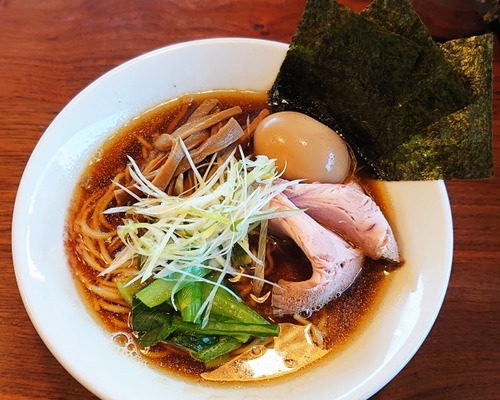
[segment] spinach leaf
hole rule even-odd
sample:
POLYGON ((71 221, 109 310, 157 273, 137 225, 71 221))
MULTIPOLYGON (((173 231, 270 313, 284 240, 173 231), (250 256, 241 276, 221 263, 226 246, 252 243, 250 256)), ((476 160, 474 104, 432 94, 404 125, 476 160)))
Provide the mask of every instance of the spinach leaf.
POLYGON ((208 336, 184 333, 178 335, 174 334, 168 339, 168 343, 181 348, 189 352, 193 358, 195 358, 205 363, 220 357, 241 346, 241 342, 239 340, 232 337, 224 336, 208 336))
POLYGON ((138 299, 135 296, 132 301, 132 329, 137 335, 139 343, 142 347, 150 347, 167 338, 176 329, 172 323, 173 319, 172 313, 173 309, 167 302, 151 308, 147 306, 138 299))

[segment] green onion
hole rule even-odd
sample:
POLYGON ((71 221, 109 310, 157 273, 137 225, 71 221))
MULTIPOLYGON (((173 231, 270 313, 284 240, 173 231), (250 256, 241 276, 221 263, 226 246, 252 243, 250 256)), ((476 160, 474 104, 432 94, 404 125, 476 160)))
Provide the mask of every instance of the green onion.
MULTIPOLYGON (((220 272, 219 279, 210 283, 213 287, 200 308, 203 313, 203 324, 207 323, 210 311, 214 306, 213 302, 218 298, 215 294, 226 274, 239 275, 240 271, 232 266, 231 258, 234 247, 239 245, 257 264, 263 264, 262 260, 253 255, 246 243, 249 231, 270 218, 286 215, 297 211, 277 211, 269 208, 270 200, 295 182, 279 181, 274 161, 262 155, 252 158, 244 157, 243 150, 239 148, 241 159, 236 158, 235 151, 208 177, 201 175, 193 164, 192 168, 197 179, 193 193, 185 196, 171 196, 153 185, 141 172, 134 160, 130 159, 130 172, 138 187, 145 196, 132 205, 108 209, 106 213, 125 213, 125 218, 116 231, 126 247, 101 274, 106 274, 123 265, 130 264, 135 261, 139 266, 137 279, 143 282, 155 277, 154 282, 137 294, 145 303, 150 301, 144 298, 147 289, 153 292, 149 297, 156 297, 155 304, 166 297, 173 298, 176 292, 182 288, 178 285, 165 285, 160 278, 174 275, 181 280, 183 275, 190 275, 189 269, 194 266, 205 265, 209 269, 220 272), (168 286, 164 294, 158 293, 168 286)), ((181 142, 190 163, 189 153, 181 142)), ((266 253, 259 249, 260 256, 266 253)), ((262 275, 255 279, 263 280, 262 275)))

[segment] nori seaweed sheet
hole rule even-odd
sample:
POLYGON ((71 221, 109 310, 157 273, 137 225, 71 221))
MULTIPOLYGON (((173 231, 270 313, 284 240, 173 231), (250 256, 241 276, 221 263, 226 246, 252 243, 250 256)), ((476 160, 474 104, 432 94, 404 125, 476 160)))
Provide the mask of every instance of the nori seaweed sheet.
MULTIPOLYGON (((357 144, 356 149, 361 154, 364 150, 377 149, 372 144, 382 130, 399 95, 400 89, 408 81, 420 54, 420 48, 414 42, 386 30, 332 0, 309 0, 276 80, 270 92, 270 104, 274 111, 285 110, 293 110, 302 112, 311 116, 338 130, 346 129, 346 139, 352 145, 357 144)), ((362 156, 373 157, 373 153, 362 156)))
POLYGON ((471 82, 473 97, 471 102, 460 110, 444 117, 417 134, 396 149, 376 161, 386 180, 485 179, 493 176, 492 123, 492 76, 493 34, 486 34, 469 38, 452 40, 441 45, 443 54, 457 72, 461 74, 471 82))
POLYGON ((476 75, 480 73, 491 82, 491 43, 484 42, 469 47, 469 41, 446 43, 441 51, 415 13, 408 0, 376 0, 359 15, 331 0, 309 0, 277 78, 269 93, 269 101, 273 111, 294 110, 308 114, 340 132, 356 153, 370 164, 379 178, 389 180, 450 179, 489 177, 492 171, 491 138, 491 87, 486 91, 484 81, 479 91, 476 75), (448 46, 465 48, 448 52, 448 46), (469 59, 465 67, 459 60, 469 59))
POLYGON ((392 136, 385 135, 383 140, 376 141, 380 151, 384 152, 399 145, 407 140, 409 136, 417 130, 422 129, 446 115, 459 109, 469 103, 472 93, 469 83, 453 69, 414 10, 409 1, 395 0, 375 0, 359 14, 378 24, 383 28, 407 38, 420 45, 422 50, 410 78, 401 94, 386 123, 387 133, 392 136))

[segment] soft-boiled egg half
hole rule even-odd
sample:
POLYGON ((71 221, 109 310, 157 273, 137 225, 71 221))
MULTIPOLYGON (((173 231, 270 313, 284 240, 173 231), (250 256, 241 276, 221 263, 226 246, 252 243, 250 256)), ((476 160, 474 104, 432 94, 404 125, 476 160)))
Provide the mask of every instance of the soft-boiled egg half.
POLYGON ((253 141, 254 152, 276 160, 276 165, 279 172, 284 171, 282 177, 289 180, 303 179, 325 183, 340 183, 351 173, 353 160, 349 148, 342 138, 335 131, 318 121, 302 113, 290 111, 284 111, 271 114, 260 122, 255 131, 253 141))

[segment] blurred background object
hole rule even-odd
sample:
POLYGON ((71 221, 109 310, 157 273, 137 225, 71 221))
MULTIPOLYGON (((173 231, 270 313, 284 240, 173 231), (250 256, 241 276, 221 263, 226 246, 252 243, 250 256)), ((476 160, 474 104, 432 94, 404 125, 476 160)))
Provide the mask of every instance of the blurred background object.
POLYGON ((475 35, 491 31, 497 28, 500 11, 500 0, 411 0, 416 11, 431 33, 436 40, 445 40, 475 35))

